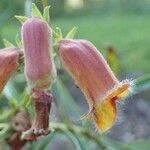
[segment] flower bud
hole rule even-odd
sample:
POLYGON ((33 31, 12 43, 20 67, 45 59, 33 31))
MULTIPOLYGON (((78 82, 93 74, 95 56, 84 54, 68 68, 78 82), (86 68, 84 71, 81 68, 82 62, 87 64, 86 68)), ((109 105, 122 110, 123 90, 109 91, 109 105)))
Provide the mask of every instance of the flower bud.
POLYGON ((19 66, 19 56, 21 53, 21 51, 19 49, 15 48, 3 48, 5 49, 1 49, 0 52, 0 92, 2 91, 7 82, 13 74, 15 72, 16 72, 19 66))
POLYGON ((52 38, 52 33, 51 29, 46 22, 38 18, 30 18, 32 19, 28 19, 23 25, 22 30, 22 35, 24 47, 25 55, 25 70, 26 76, 29 82, 32 89, 46 89, 50 87, 53 80, 54 80, 55 72, 54 64, 52 58, 52 46, 51 42, 52 38))
POLYGON ((114 75, 107 63, 101 54, 96 48, 93 44, 88 41, 84 40, 69 40, 65 39, 61 41, 60 40, 59 47, 60 55, 62 62, 64 66, 71 75, 75 81, 77 85, 81 90, 84 94, 89 104, 89 112, 86 116, 90 116, 95 122, 97 129, 102 132, 106 131, 111 128, 114 123, 116 119, 116 100, 118 100, 124 98, 128 93, 130 85, 130 82, 127 80, 120 82, 118 80, 114 75))

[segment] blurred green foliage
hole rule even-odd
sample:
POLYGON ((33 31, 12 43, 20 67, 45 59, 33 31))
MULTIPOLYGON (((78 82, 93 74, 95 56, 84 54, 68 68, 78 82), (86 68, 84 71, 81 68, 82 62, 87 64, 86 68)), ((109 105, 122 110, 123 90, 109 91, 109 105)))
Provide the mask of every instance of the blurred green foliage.
MULTIPOLYGON (((69 30, 75 25, 78 29, 78 33, 76 37, 85 38, 93 42, 100 50, 106 56, 106 47, 107 43, 111 43, 116 50, 119 55, 121 66, 122 71, 126 71, 135 72, 133 71, 142 72, 149 72, 150 68, 149 63, 150 53, 149 32, 150 2, 145 0, 144 1, 136 0, 129 1, 125 0, 120 1, 114 0, 98 1, 92 4, 89 2, 83 10, 75 10, 71 12, 65 12, 63 5, 63 1, 58 0, 56 1, 50 0, 48 4, 51 4, 50 12, 52 25, 55 27, 59 25, 65 34, 69 30)), ((24 7, 24 1, 14 0, 12 4, 9 0, 1 0, 0 4, 0 47, 3 47, 2 41, 2 37, 14 42, 14 35, 19 32, 20 28, 19 24, 14 17, 14 15, 23 15, 24 7)), ((35 2, 41 7, 41 1, 39 0, 35 2)))

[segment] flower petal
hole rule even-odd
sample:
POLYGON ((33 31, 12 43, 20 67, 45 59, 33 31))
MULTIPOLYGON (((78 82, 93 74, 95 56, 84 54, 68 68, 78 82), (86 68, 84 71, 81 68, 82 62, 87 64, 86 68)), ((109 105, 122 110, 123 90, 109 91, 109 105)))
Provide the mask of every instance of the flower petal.
POLYGON ((99 104, 95 105, 94 110, 94 115, 93 115, 97 129, 101 132, 104 132, 108 130, 112 127, 115 122, 116 118, 116 108, 115 99, 109 99, 111 100, 107 100, 101 103, 97 103, 99 104))

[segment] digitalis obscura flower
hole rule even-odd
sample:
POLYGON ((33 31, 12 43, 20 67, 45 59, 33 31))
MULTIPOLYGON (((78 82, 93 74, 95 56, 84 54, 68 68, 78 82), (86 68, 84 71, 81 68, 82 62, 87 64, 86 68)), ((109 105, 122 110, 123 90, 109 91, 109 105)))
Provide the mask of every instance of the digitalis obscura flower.
POLYGON ((91 116, 94 121, 97 128, 100 132, 104 132, 111 128, 114 123, 116 119, 116 115, 117 111, 116 106, 116 101, 122 99, 127 96, 128 93, 130 89, 131 84, 129 80, 124 80, 120 82, 114 75, 109 66, 104 58, 94 45, 90 42, 85 40, 72 40, 64 39, 59 42, 59 48, 60 56, 62 63, 66 69, 71 75, 75 81, 76 84, 81 90, 84 94, 88 102, 89 106, 89 111, 87 115, 84 116, 91 116))

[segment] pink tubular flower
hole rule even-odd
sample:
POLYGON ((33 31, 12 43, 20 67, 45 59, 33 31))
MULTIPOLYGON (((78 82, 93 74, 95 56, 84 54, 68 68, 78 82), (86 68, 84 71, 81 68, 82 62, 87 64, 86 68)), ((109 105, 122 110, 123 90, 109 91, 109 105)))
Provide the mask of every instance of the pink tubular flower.
POLYGON ((96 126, 99 131, 104 132, 111 128, 114 123, 116 119, 116 100, 122 99, 123 98, 128 94, 130 85, 130 82, 127 80, 120 82, 118 80, 114 75, 107 63, 101 54, 96 48, 93 44, 88 41, 84 40, 69 40, 65 39, 61 41, 60 40, 59 47, 60 55, 62 62, 64 66, 71 75, 75 81, 76 83, 84 94, 89 104, 89 112, 86 116, 90 116, 94 119, 96 126))
POLYGON ((19 49, 15 48, 3 48, 5 49, 1 49, 0 52, 0 92, 2 91, 7 82, 13 74, 15 72, 16 72, 19 66, 19 56, 22 52, 19 49))
POLYGON ((33 126, 22 134, 22 138, 28 140, 34 140, 38 137, 44 135, 46 135, 50 133, 49 124, 49 116, 51 105, 52 99, 52 95, 44 90, 47 90, 51 85, 55 78, 56 72, 52 56, 52 33, 51 29, 45 21, 41 19, 37 18, 31 18, 26 21, 23 25, 22 30, 22 35, 24 47, 25 55, 25 72, 31 88, 31 98, 35 107, 35 113, 36 115, 35 120, 33 126))
POLYGON ((53 64, 52 55, 52 46, 51 48, 52 33, 51 29, 46 22, 38 18, 30 18, 32 19, 28 19, 23 25, 22 30, 22 35, 24 47, 25 55, 25 72, 28 80, 32 89, 46 89, 51 86, 51 84, 54 79, 55 74, 55 69, 53 64))

